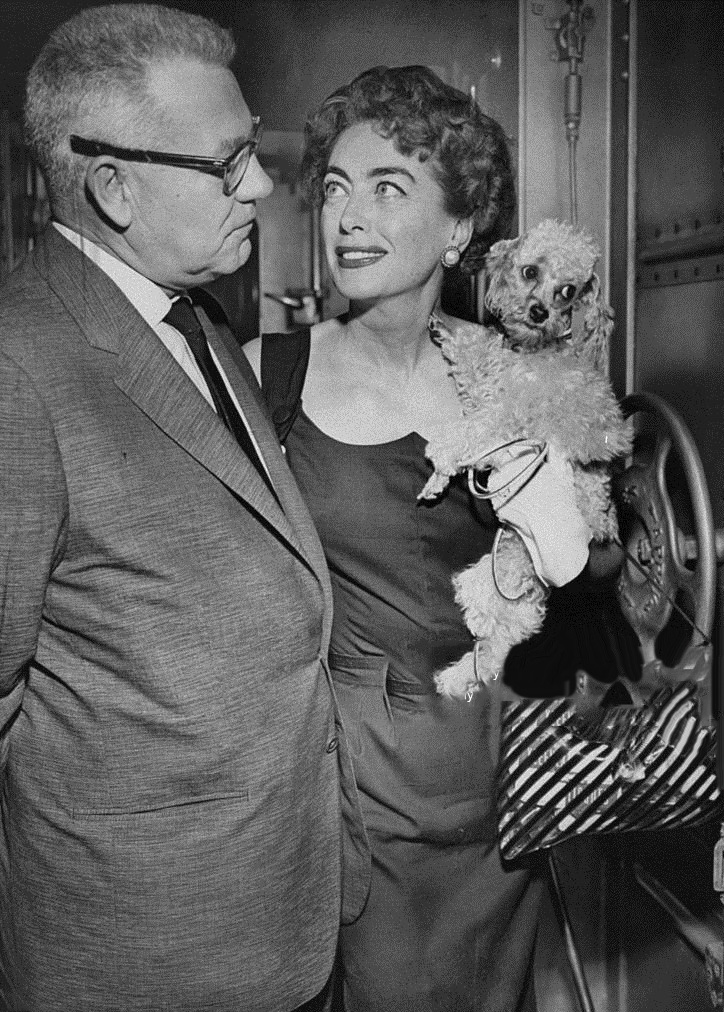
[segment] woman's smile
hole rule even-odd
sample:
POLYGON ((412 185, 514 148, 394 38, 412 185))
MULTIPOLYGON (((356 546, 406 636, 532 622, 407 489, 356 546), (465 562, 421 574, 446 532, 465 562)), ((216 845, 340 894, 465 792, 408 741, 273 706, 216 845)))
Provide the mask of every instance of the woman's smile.
POLYGON ((369 266, 377 263, 387 254, 384 249, 377 247, 337 246, 335 252, 338 265, 342 269, 354 269, 369 266))

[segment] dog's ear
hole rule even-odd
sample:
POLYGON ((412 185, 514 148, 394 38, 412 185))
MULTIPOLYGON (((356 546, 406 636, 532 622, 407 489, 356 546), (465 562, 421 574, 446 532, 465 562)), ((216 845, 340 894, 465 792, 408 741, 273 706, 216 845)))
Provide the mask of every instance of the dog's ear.
POLYGON ((519 238, 509 239, 500 240, 492 246, 486 255, 485 260, 486 271, 491 275, 504 269, 510 258, 510 254, 517 248, 520 242, 519 238))
POLYGON ((504 293, 509 286, 507 280, 514 261, 513 253, 519 247, 520 238, 500 240, 493 245, 488 252, 485 259, 486 284, 485 307, 495 315, 498 308, 506 302, 504 293))
POLYGON ((595 368, 602 370, 606 368, 608 361, 610 337, 613 329, 614 310, 603 299, 599 277, 594 273, 582 291, 576 305, 587 307, 583 321, 583 334, 579 342, 579 351, 587 357, 595 368))

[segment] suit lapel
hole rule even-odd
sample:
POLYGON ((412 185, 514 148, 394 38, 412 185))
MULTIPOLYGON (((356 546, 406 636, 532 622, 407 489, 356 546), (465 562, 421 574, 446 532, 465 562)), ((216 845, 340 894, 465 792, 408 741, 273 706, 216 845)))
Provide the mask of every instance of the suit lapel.
POLYGON ((243 352, 228 328, 213 328, 202 308, 198 313, 209 342, 213 348, 236 395, 245 417, 254 434, 286 516, 303 542, 305 554, 318 570, 326 571, 326 564, 322 548, 306 505, 285 461, 256 380, 243 352))
POLYGON ((77 323, 91 345, 119 356, 114 380, 119 389, 163 431, 256 512, 282 537, 318 576, 320 568, 314 539, 304 538, 305 546, 290 522, 300 513, 292 493, 290 476, 279 472, 279 452, 269 425, 235 363, 212 331, 207 319, 202 321, 224 365, 241 405, 254 432, 285 511, 290 507, 286 517, 256 470, 200 392, 114 282, 51 226, 33 254, 36 267, 77 323), (311 547, 314 559, 308 558, 305 547, 311 547))

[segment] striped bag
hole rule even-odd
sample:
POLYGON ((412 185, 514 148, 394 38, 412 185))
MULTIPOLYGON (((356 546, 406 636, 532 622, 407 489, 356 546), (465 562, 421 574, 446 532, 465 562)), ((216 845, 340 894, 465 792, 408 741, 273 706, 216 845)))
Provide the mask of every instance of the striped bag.
POLYGON ((514 859, 580 835, 673 828, 693 825, 715 816, 721 809, 716 773, 716 730, 702 726, 699 716, 700 685, 689 680, 659 687, 642 706, 582 707, 570 699, 521 700, 502 704, 498 796, 499 847, 504 859, 514 859))

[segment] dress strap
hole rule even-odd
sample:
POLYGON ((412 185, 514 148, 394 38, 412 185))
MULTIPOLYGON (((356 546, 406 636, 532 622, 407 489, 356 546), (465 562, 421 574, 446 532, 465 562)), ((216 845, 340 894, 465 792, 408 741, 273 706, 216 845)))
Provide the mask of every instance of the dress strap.
POLYGON ((278 438, 283 444, 301 409, 301 397, 309 361, 310 349, 310 328, 305 328, 295 332, 266 334, 262 337, 261 352, 261 387, 275 426, 278 438))

